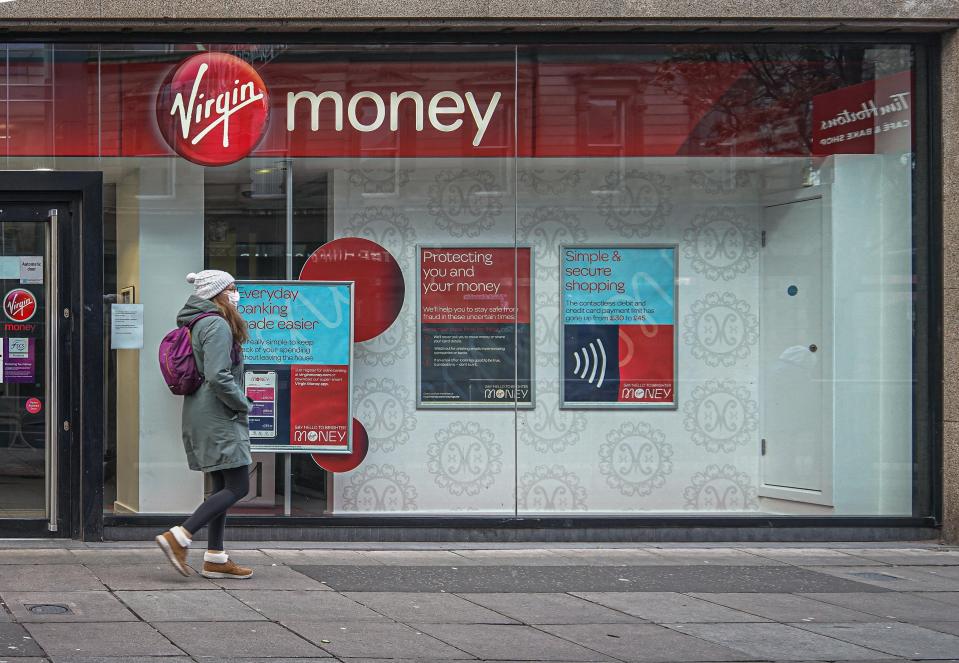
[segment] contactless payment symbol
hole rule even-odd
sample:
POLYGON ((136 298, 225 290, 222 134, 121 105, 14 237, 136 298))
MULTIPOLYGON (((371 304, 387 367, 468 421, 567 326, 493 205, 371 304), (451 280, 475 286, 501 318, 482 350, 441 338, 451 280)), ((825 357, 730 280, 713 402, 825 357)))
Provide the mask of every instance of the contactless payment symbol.
POLYGON ((601 338, 597 338, 572 354, 573 372, 577 377, 588 381, 588 384, 593 385, 598 389, 602 387, 605 378, 607 366, 607 354, 601 338))
POLYGON ((8 319, 15 322, 25 322, 31 319, 36 312, 37 308, 37 301, 34 295, 29 291, 21 288, 17 288, 10 291, 5 295, 3 303, 3 310, 8 319))
POLYGON ((244 60, 225 53, 203 53, 189 58, 176 67, 162 84, 157 97, 156 112, 159 129, 165 140, 176 153, 188 160, 201 165, 218 166, 230 164, 248 156, 263 137, 269 117, 269 94, 264 82, 256 70, 244 60))

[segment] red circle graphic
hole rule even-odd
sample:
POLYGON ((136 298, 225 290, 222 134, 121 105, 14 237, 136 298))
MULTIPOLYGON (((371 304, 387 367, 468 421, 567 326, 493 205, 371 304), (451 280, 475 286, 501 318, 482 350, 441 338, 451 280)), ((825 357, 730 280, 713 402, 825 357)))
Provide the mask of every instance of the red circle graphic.
POLYGON ((157 96, 156 112, 159 129, 165 140, 176 153, 194 163, 209 166, 227 165, 248 156, 263 137, 269 117, 269 95, 263 80, 254 68, 242 59, 226 53, 203 53, 189 58, 172 70, 161 86, 157 96))
POLYGON ((368 434, 363 424, 354 418, 353 423, 353 449, 351 454, 312 454, 312 458, 317 465, 330 472, 346 472, 354 469, 360 465, 367 455, 368 449, 368 434))
POLYGON ((21 288, 17 288, 9 291, 5 296, 3 303, 3 310, 8 319, 15 322, 25 322, 31 319, 36 312, 37 308, 37 301, 34 295, 29 291, 21 288))
POLYGON ((28 412, 28 413, 35 414, 39 413, 42 409, 42 402, 38 398, 32 397, 26 401, 25 408, 28 412))
POLYGON ((300 280, 333 281, 355 281, 354 342, 360 342, 370 340, 387 330, 397 318, 402 308, 405 294, 405 284, 402 270, 393 256, 381 245, 363 238, 347 237, 334 240, 317 249, 308 259, 300 273, 300 280))

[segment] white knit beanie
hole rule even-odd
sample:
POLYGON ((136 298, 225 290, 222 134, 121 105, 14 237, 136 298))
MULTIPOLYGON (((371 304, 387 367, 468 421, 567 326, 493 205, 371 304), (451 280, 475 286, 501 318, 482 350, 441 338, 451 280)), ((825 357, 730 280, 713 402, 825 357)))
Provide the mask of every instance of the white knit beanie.
POLYGON ((186 278, 187 282, 193 284, 195 289, 195 295, 201 298, 209 300, 214 298, 232 284, 236 281, 233 276, 227 272, 219 270, 204 270, 197 273, 189 273, 186 278))

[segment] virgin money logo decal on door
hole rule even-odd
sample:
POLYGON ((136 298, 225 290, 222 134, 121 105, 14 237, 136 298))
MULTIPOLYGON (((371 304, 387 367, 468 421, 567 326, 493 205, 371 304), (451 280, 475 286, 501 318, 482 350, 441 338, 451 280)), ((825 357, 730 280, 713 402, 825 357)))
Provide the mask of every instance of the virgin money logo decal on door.
POLYGON ((215 166, 230 164, 249 155, 263 137, 269 117, 270 100, 266 86, 256 70, 243 60, 225 53, 205 53, 188 58, 172 71, 162 85, 157 98, 156 114, 161 134, 175 152, 186 159, 200 165, 215 166))
POLYGON ((34 295, 27 290, 18 288, 10 291, 5 295, 3 303, 3 309, 5 314, 11 321, 18 322, 25 322, 31 319, 36 312, 37 308, 37 301, 34 295))

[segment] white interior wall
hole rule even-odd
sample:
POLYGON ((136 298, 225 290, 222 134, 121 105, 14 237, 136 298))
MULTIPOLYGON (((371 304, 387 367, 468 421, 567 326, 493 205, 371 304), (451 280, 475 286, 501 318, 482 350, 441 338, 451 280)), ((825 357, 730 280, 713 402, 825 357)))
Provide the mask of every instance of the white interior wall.
MULTIPOLYGON (((204 223, 204 168, 180 160, 167 159, 167 163, 175 172, 173 196, 157 195, 155 190, 139 198, 139 220, 140 290, 137 294, 138 301, 144 304, 144 350, 139 353, 140 370, 139 511, 143 513, 182 513, 192 511, 203 498, 203 475, 188 469, 180 433, 182 398, 170 394, 159 370, 156 351, 164 335, 176 326, 176 315, 193 289, 185 280, 185 274, 203 269, 204 223)), ((117 223, 124 222, 119 209, 117 223)), ((156 168, 156 159, 149 166, 156 168)))

